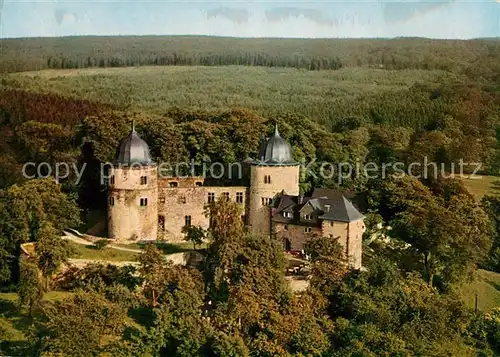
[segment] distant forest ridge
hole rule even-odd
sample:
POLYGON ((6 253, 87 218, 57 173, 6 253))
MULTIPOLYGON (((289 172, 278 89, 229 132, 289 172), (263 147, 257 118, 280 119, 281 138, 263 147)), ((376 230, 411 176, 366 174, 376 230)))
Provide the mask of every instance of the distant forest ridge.
POLYGON ((275 67, 289 67, 310 70, 333 70, 345 67, 366 67, 392 69, 436 69, 471 74, 475 74, 477 68, 482 67, 481 72, 495 72, 500 58, 500 41, 496 39, 456 40, 438 40, 421 38, 369 39, 303 39, 281 38, 243 38, 200 36, 74 36, 70 37, 5 39, 0 40, 0 73, 54 69, 100 67, 117 67, 155 65, 184 65, 207 66, 237 65, 275 67))

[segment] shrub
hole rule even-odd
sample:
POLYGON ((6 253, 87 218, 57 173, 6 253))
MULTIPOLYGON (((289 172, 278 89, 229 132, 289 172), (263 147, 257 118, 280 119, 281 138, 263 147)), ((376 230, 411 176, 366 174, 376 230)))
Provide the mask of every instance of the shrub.
POLYGON ((102 250, 103 249, 109 245, 109 240, 107 239, 102 239, 95 242, 95 245, 98 250, 102 250))

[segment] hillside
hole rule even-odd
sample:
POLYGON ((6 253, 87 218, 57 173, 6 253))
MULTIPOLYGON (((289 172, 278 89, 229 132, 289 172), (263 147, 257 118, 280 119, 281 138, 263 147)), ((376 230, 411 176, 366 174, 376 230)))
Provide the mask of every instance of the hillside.
MULTIPOLYGON (((442 71, 409 70, 397 71, 362 68, 348 68, 336 71, 313 72, 288 68, 239 67, 235 66, 219 67, 155 67, 66 70, 50 70, 12 74, 4 79, 5 88, 20 89, 38 93, 52 93, 68 98, 83 99, 105 103, 121 108, 151 111, 162 113, 173 107, 198 110, 228 109, 234 107, 252 108, 266 117, 288 112, 305 115, 324 125, 345 117, 362 117, 369 121, 372 111, 380 106, 380 102, 393 102, 388 120, 395 120, 394 124, 401 124, 410 118, 418 116, 424 105, 433 104, 429 99, 430 88, 437 88, 447 83, 464 84, 467 77, 442 71), (420 106, 420 99, 427 103, 420 106), (401 110, 408 113, 401 116, 401 110), (408 98, 415 95, 419 98, 408 98)), ((416 120, 422 121, 420 115, 416 120)))
POLYGON ((8 39, 0 40, 0 49, 2 56, 0 63, 0 72, 26 71, 53 68, 114 67, 144 65, 232 65, 241 64, 255 66, 284 67, 296 67, 310 69, 329 69, 342 67, 369 67, 399 69, 439 69, 458 72, 486 73, 499 65, 493 58, 499 54, 498 40, 434 40, 421 38, 371 39, 289 39, 267 38, 233 38, 201 36, 122 36, 118 37, 74 36, 76 37, 8 39))

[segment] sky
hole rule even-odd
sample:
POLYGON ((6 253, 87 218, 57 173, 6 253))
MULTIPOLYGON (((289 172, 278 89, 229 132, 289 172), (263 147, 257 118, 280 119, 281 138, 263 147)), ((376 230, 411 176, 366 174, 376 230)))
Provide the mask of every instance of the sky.
POLYGON ((436 0, 418 1, 398 0, 302 1, 298 2, 282 1, 220 1, 118 0, 91 0, 85 1, 63 0, 0 0, 0 38, 88 35, 204 35, 245 37, 360 38, 411 36, 416 37, 462 39, 500 36, 500 0, 436 0))

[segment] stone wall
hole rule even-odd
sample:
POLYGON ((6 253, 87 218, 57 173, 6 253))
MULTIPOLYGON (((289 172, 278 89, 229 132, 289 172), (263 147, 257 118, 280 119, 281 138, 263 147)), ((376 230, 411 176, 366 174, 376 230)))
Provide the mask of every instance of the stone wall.
POLYGON ((349 237, 348 243, 349 261, 350 265, 357 269, 361 268, 362 264, 362 238, 365 228, 364 220, 360 219, 349 223, 348 237, 349 237))
POLYGON ((277 239, 283 242, 283 246, 284 250, 300 250, 304 249, 304 245, 310 237, 314 234, 321 235, 321 228, 317 226, 309 226, 295 225, 275 222, 274 225, 274 229, 277 239), (306 228, 310 228, 311 232, 306 232, 306 228))
MULTIPOLYGON (((179 180, 179 179, 163 179, 159 181, 158 202, 158 217, 162 216, 164 220, 164 227, 158 226, 158 238, 168 241, 175 242, 183 241, 184 237, 182 230, 186 223, 186 216, 190 216, 191 220, 191 225, 200 226, 206 229, 209 225, 209 219, 205 215, 205 206, 208 202, 210 192, 215 201, 225 193, 228 193, 230 201, 236 201, 237 193, 243 193, 243 203, 241 203, 242 215, 245 220, 248 195, 248 188, 239 186, 233 187, 197 186, 197 182, 202 182, 202 180, 196 179, 179 180), (177 187, 170 187, 170 182, 177 182, 177 187)), ((156 218, 158 223, 161 218, 156 218)))
POLYGON ((248 220, 250 231, 257 234, 270 234, 271 230, 270 223, 270 211, 268 203, 275 196, 282 191, 290 195, 299 195, 299 166, 266 166, 252 165, 250 171, 250 189, 249 212, 249 220, 248 220), (270 177, 270 182, 265 178, 270 177))
POLYGON ((109 237, 120 241, 127 242, 156 239, 157 233, 157 166, 143 166, 141 167, 130 167, 114 168, 110 177, 108 189, 108 231, 109 237), (147 184, 141 184, 141 177, 147 177, 147 184), (147 199, 147 205, 141 207, 141 199, 147 199))

